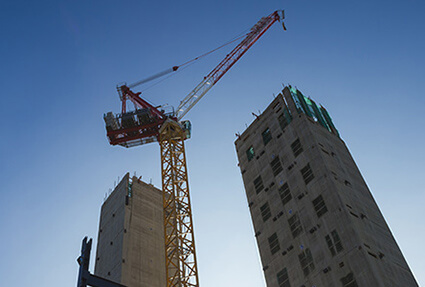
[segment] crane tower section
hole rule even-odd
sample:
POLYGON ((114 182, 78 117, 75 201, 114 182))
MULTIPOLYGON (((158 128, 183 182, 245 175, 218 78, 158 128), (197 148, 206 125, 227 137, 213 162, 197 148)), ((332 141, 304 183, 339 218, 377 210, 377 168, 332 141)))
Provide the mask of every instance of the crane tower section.
POLYGON ((161 162, 163 197, 165 246, 167 286, 199 286, 198 273, 196 261, 195 243, 189 189, 184 140, 185 138, 185 133, 178 123, 172 120, 167 120, 161 128, 160 133, 161 162))

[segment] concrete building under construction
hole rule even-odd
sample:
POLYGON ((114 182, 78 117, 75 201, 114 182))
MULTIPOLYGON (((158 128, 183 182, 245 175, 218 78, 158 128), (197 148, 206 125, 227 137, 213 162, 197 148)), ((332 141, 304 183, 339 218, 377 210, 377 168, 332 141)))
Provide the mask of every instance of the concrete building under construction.
POLYGON ((331 286, 354 287, 359 286, 418 286, 415 279, 385 221, 349 151, 341 138, 325 108, 319 106, 311 99, 304 96, 299 90, 288 85, 266 109, 244 132, 235 142, 239 162, 266 281, 268 287, 331 286))
POLYGON ((163 215, 162 198, 162 192, 150 184, 144 183, 136 177, 130 178, 128 172, 102 205, 100 219, 95 269, 95 274, 102 277, 129 287, 166 287, 163 215))

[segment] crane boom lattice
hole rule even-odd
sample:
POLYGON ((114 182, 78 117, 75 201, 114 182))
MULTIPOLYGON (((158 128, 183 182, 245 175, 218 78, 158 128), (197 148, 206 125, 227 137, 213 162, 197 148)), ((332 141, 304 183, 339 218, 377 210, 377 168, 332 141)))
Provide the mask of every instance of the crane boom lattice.
POLYGON ((278 10, 266 17, 261 18, 251 29, 242 42, 237 45, 201 82, 182 100, 177 110, 177 119, 181 120, 183 117, 220 79, 243 55, 276 21, 280 21, 284 18, 282 10, 278 10))

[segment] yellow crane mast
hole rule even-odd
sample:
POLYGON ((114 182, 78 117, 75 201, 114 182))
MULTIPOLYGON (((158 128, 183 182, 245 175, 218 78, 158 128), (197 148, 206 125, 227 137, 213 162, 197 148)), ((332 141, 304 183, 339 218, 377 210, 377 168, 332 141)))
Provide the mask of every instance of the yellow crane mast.
POLYGON ((166 121, 160 129, 159 134, 159 139, 161 150, 161 161, 164 217, 164 227, 166 254, 166 268, 167 286, 199 286, 198 274, 195 247, 194 233, 190 198, 186 160, 184 142, 186 138, 185 132, 177 122, 173 121, 166 121))

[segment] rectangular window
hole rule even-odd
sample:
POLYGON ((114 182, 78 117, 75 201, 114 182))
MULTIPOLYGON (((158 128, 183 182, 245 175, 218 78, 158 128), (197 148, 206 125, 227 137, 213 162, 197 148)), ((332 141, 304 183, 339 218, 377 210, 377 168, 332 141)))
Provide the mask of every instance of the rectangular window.
POLYGON ((309 164, 308 164, 303 168, 301 169, 301 173, 305 182, 306 185, 312 180, 314 179, 314 175, 311 169, 309 164))
POLYGON ((296 157, 301 153, 303 152, 303 147, 302 149, 301 143, 299 139, 295 140, 291 145, 291 147, 295 157, 296 157))
POLYGON ((273 235, 268 238, 269 247, 270 247, 271 254, 274 254, 280 250, 280 247, 277 235, 275 232, 273 235))
POLYGON ((292 198, 292 196, 289 187, 287 183, 286 183, 280 187, 278 191, 283 205, 284 205, 289 202, 292 198))
POLYGON ((251 146, 251 148, 250 146, 246 152, 246 156, 247 154, 248 161, 250 161, 254 158, 255 154, 253 146, 251 146))
POLYGON ((282 130, 282 131, 288 126, 292 119, 292 116, 289 110, 286 106, 283 108, 283 112, 282 114, 278 116, 278 121, 280 126, 282 130))
POLYGON ((338 234, 336 230, 333 230, 332 232, 325 237, 328 247, 333 257, 335 255, 343 250, 342 244, 338 234))
POLYGON ((269 143, 272 138, 272 136, 269 128, 267 128, 267 129, 263 131, 262 136, 264 145, 267 145, 268 141, 269 143))
POLYGON ((265 204, 260 207, 260 211, 264 222, 268 220, 271 216, 271 213, 270 208, 268 202, 265 203, 265 204))
POLYGON ((346 276, 341 278, 340 280, 342 284, 343 287, 358 287, 357 283, 352 272, 346 275, 346 276))
POLYGON ((288 273, 286 268, 283 269, 277 273, 277 277, 278 287, 291 287, 290 285, 288 273))
POLYGON ((322 195, 317 196, 312 202, 315 209, 316 213, 319 218, 328 211, 325 203, 323 199, 322 195))
POLYGON ((283 131, 289 123, 285 117, 283 113, 279 116, 278 117, 278 121, 280 126, 282 130, 283 131))
POLYGON ((288 221, 291 231, 292 234, 294 239, 300 234, 301 234, 303 230, 298 216, 296 212, 295 214, 288 219, 288 221))
POLYGON ((258 176, 254 181, 254 186, 257 194, 262 191, 264 187, 263 184, 261 176, 258 176))
POLYGON ((278 156, 276 156, 271 162, 270 164, 273 172, 274 176, 277 176, 283 169, 282 165, 281 164, 280 160, 278 156))
POLYGON ((305 276, 308 276, 315 268, 312 255, 308 247, 305 250, 298 255, 300 264, 305 276))

